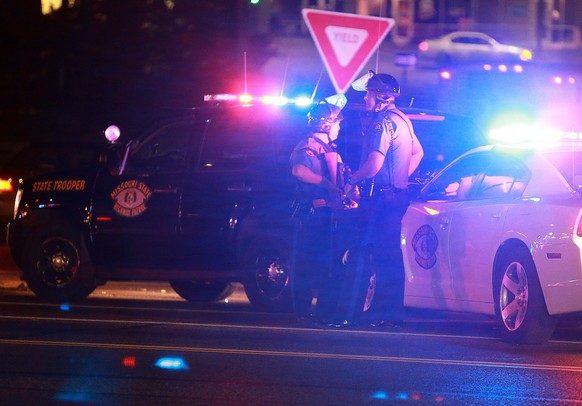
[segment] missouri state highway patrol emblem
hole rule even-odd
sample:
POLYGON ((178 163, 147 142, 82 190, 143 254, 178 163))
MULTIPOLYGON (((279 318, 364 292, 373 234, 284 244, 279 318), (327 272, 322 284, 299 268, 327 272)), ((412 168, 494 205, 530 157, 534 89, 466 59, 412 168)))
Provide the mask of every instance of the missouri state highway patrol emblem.
POLYGON ((436 251, 438 247, 438 239, 436 234, 430 225, 422 225, 416 232, 412 241, 412 246, 415 252, 415 260, 423 269, 431 269, 435 264, 437 259, 436 255, 436 251))
POLYGON ((134 217, 141 214, 147 210, 146 202, 148 201, 152 194, 151 189, 143 182, 135 180, 127 180, 118 185, 111 193, 111 197, 114 202, 113 210, 123 217, 134 217))

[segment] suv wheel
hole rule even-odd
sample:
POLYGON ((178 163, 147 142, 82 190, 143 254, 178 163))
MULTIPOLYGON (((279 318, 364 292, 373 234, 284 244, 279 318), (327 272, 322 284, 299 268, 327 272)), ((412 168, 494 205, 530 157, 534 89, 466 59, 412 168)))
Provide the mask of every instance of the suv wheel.
POLYGON ((179 296, 188 301, 193 303, 210 302, 219 301, 226 298, 235 290, 235 285, 227 282, 206 282, 184 281, 170 281, 170 285, 179 296))
POLYGON ((289 258, 285 250, 281 247, 271 243, 262 243, 255 241, 248 249, 245 264, 245 274, 243 278, 243 283, 246 295, 253 306, 260 310, 275 311, 291 311, 291 300, 289 284, 289 275, 290 267, 289 258))
POLYGON ((35 294, 43 299, 61 301, 73 301, 86 298, 96 287, 96 283, 88 284, 83 279, 83 272, 85 264, 81 263, 80 233, 64 226, 51 228, 40 232, 31 237, 26 246, 23 257, 23 277, 29 287, 35 294))

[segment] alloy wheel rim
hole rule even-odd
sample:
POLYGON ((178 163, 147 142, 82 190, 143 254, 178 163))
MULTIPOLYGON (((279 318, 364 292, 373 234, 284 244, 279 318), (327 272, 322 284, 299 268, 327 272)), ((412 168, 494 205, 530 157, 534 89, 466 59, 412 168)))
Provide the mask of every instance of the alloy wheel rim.
POLYGON ((521 263, 517 262, 513 262, 508 265, 503 274, 500 291, 500 297, 499 301, 501 316, 504 324, 507 329, 511 331, 517 331, 523 323, 526 316, 528 304, 528 281, 525 269, 521 263))
POLYGON ((75 247, 67 240, 60 238, 53 238, 46 241, 42 244, 42 249, 41 254, 36 263, 36 268, 44 282, 51 287, 62 287, 68 285, 76 276, 80 263, 79 255, 75 247))
POLYGON ((288 273, 285 268, 283 261, 277 257, 262 257, 257 260, 257 266, 256 281, 258 286, 263 293, 270 296, 280 294, 287 284, 288 282, 288 273))

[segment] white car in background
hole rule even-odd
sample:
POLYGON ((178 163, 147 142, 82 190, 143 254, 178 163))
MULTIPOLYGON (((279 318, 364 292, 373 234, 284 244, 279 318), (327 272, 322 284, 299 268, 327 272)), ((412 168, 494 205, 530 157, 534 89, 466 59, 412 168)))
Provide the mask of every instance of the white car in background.
POLYGON ((574 315, 582 310, 582 199, 577 191, 582 183, 582 143, 576 142, 558 143, 549 148, 486 146, 471 150, 455 160, 423 187, 417 198, 413 200, 402 222, 402 249, 407 272, 405 306, 495 315, 505 339, 512 342, 541 343, 550 338, 557 322, 557 316, 574 315))
POLYGON ((492 62, 496 61, 513 62, 526 62, 532 60, 533 56, 530 50, 519 46, 502 44, 488 35, 480 32, 462 31, 457 31, 435 38, 425 40, 419 43, 418 48, 420 53, 420 57, 434 60, 440 66, 461 62, 470 62, 481 61, 492 62))

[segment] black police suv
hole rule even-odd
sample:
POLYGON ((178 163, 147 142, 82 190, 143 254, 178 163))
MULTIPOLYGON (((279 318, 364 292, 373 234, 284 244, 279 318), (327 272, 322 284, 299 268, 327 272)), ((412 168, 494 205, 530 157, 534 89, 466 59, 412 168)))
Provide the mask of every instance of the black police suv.
MULTIPOLYGON (((49 300, 68 301, 83 299, 99 285, 110 280, 149 280, 168 281, 180 296, 190 301, 214 301, 225 297, 232 292, 234 282, 241 282, 251 303, 261 309, 286 309, 289 303, 288 283, 292 242, 291 209, 294 189, 288 162, 291 150, 305 133, 307 108, 294 104, 285 105, 220 101, 209 97, 210 103, 160 121, 139 136, 124 144, 114 142, 101 156, 100 163, 83 168, 41 175, 25 180, 17 193, 14 217, 8 225, 8 242, 11 254, 29 287, 38 296, 49 300)), ((340 153, 355 157, 360 136, 355 113, 352 120, 345 119, 341 127, 353 140, 340 145, 340 153)), ((441 128, 446 121, 445 116, 415 112, 424 125, 432 120, 441 128)), ((426 165, 440 166, 442 159, 427 156, 426 165)), ((423 135, 417 131, 422 143, 431 142, 436 133, 423 135)), ((445 137, 456 137, 454 129, 445 137)))

